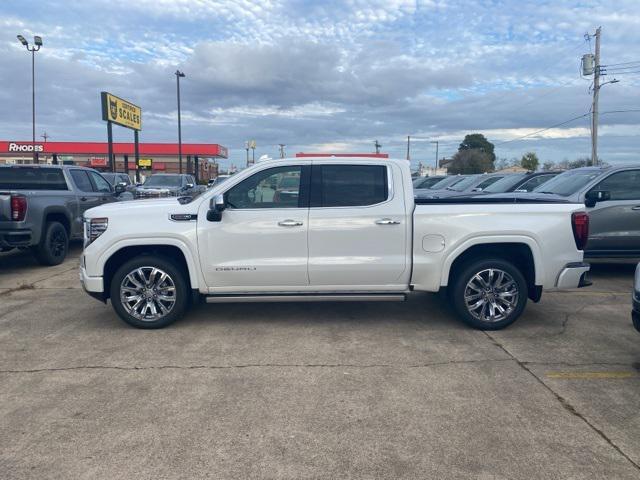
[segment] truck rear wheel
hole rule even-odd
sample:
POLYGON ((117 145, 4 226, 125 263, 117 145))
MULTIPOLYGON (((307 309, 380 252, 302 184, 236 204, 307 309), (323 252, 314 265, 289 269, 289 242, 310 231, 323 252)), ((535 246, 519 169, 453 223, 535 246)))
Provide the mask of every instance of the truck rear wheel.
POLYGON ((40 242, 37 246, 33 247, 33 253, 40 264, 48 266, 52 266, 60 264, 65 260, 68 251, 69 241, 67 230, 60 222, 54 221, 46 222, 45 228, 42 234, 40 242))
POLYGON ((517 267, 508 261, 496 258, 472 261, 456 272, 455 277, 450 293, 452 306, 458 314, 466 323, 475 328, 483 330, 498 330, 506 327, 517 320, 525 308, 528 290, 526 280, 517 267))
POLYGON ((148 329, 155 329, 165 327, 180 318, 186 310, 191 293, 188 288, 183 271, 174 262, 167 258, 148 255, 141 255, 126 262, 118 268, 112 279, 110 288, 111 300, 114 310, 126 323, 137 328, 148 329))

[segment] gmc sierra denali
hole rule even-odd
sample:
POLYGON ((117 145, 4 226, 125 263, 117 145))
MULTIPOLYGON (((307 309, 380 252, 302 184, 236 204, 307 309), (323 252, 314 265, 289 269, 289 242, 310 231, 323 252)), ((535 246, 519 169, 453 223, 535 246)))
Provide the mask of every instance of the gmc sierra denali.
POLYGON ((105 302, 110 298, 115 311, 126 323, 139 328, 162 328, 179 318, 194 299, 204 297, 207 302, 332 301, 401 301, 412 291, 436 292, 445 288, 455 311, 471 326, 482 329, 501 329, 517 320, 529 299, 539 302, 543 290, 575 288, 586 284, 585 275, 590 266, 583 262, 583 248, 588 236, 588 218, 581 204, 534 198, 495 197, 414 200, 409 164, 405 160, 333 158, 281 159, 257 163, 194 199, 170 198, 101 206, 85 212, 85 248, 81 259, 80 278, 86 292, 105 302))

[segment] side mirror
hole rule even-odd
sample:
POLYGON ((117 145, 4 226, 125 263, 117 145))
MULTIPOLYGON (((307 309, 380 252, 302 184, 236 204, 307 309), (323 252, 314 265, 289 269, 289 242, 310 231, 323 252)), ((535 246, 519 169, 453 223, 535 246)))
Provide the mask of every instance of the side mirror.
POLYGON ((602 190, 592 190, 587 192, 585 196, 585 206, 591 208, 595 206, 599 202, 606 201, 610 199, 610 192, 602 190))
POLYGON ((479 192, 483 190, 481 187, 476 187, 471 190, 473 192, 479 192))
POLYGON ((115 185, 114 190, 116 195, 119 195, 125 192, 125 184, 123 183, 119 183, 115 185))
POLYGON ((211 200, 210 204, 210 208, 207 213, 207 220, 213 222, 220 222, 222 218, 222 212, 226 209, 226 205, 224 199, 224 195, 220 194, 211 200))
POLYGON ((194 188, 194 184, 192 183, 187 183, 186 186, 187 189, 191 189, 194 188))

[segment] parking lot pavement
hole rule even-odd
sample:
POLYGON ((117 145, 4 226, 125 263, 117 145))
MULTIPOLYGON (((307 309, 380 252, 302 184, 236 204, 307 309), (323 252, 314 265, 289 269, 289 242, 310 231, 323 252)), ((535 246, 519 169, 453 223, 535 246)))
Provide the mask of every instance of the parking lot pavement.
POLYGON ((524 316, 508 330, 484 333, 461 326, 438 296, 416 295, 406 303, 228 304, 198 306, 182 321, 164 330, 145 331, 128 328, 108 307, 84 295, 77 280, 77 246, 65 264, 49 269, 36 266, 25 253, 2 254, 0 262, 0 330, 0 469, 3 478, 417 478, 640 478, 640 335, 632 328, 629 316, 633 265, 619 267, 604 263, 594 267, 592 287, 573 292, 547 293, 540 304, 530 304, 524 316))

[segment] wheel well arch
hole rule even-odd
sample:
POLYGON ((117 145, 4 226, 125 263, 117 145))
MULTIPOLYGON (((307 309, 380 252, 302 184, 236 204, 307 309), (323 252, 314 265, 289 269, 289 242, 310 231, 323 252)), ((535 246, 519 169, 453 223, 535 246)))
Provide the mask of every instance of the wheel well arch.
POLYGON ((452 277, 458 273, 466 265, 475 260, 485 258, 499 258, 511 262, 518 268, 525 278, 527 282, 529 298, 536 302, 540 299, 543 287, 536 285, 536 269, 534 256, 530 246, 524 243, 512 242, 507 243, 489 243, 473 245, 468 248, 455 258, 449 270, 448 281, 449 286, 452 281, 452 277))
POLYGON ((47 223, 52 221, 56 221, 62 224, 66 230, 68 235, 72 234, 71 233, 71 222, 69 217, 64 211, 60 210, 46 210, 43 217, 42 232, 44 233, 45 228, 47 223))
POLYGON ((165 257, 173 261, 182 270, 189 289, 193 289, 191 282, 188 265, 185 255, 179 247, 174 245, 153 244, 151 245, 135 245, 122 247, 110 256, 104 265, 103 270, 103 283, 104 289, 103 294, 105 301, 110 295, 110 287, 113 276, 119 267, 126 261, 137 256, 145 255, 165 257))

